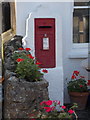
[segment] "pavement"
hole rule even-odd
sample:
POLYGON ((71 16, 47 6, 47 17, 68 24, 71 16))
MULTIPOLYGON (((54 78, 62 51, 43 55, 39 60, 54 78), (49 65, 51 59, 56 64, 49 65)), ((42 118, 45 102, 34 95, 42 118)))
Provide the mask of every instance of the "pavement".
POLYGON ((78 120, 90 120, 90 107, 88 107, 84 110, 80 110, 76 111, 76 112, 78 116, 78 120))
POLYGON ((87 103, 86 108, 85 110, 77 110, 76 112, 78 116, 78 120, 90 120, 90 95, 89 95, 87 103))
POLYGON ((0 120, 2 120, 2 84, 0 82, 0 120))

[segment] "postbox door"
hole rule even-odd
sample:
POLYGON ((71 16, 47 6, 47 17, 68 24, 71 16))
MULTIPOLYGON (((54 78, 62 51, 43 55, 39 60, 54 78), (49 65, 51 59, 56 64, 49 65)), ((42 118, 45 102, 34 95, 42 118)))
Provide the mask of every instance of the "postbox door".
POLYGON ((53 18, 35 18, 35 55, 38 61, 41 63, 40 67, 45 68, 51 68, 55 67, 55 19, 53 18))

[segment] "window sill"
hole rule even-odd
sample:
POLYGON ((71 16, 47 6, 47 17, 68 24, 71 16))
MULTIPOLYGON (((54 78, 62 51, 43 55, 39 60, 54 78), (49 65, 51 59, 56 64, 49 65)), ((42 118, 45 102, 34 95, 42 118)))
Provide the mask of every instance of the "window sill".
POLYGON ((78 43, 74 44, 73 45, 73 46, 68 56, 70 59, 81 59, 88 58, 88 51, 89 53, 88 49, 89 51, 88 46, 89 46, 88 43, 81 43, 77 44, 78 43))
POLYGON ((83 49, 88 49, 88 47, 89 43, 73 43, 73 44, 72 48, 75 49, 80 49, 78 48, 83 49))

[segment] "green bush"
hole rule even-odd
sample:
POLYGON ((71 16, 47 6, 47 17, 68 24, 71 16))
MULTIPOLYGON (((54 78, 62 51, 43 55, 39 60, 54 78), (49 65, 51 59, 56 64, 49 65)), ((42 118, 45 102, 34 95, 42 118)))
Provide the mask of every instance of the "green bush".
POLYGON ((17 52, 13 53, 12 59, 15 60, 16 64, 16 69, 15 71, 20 79, 21 78, 28 80, 27 81, 33 82, 42 80, 43 73, 40 72, 39 62, 36 61, 36 60, 28 51, 24 50, 18 50, 20 51, 15 51, 17 52))

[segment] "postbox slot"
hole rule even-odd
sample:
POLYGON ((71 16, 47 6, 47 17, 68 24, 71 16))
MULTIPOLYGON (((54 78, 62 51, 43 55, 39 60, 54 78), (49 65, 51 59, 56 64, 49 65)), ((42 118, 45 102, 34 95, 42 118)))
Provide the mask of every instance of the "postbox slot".
POLYGON ((52 28, 52 26, 39 26, 39 28, 52 28))

